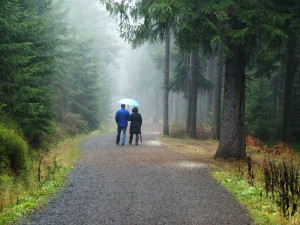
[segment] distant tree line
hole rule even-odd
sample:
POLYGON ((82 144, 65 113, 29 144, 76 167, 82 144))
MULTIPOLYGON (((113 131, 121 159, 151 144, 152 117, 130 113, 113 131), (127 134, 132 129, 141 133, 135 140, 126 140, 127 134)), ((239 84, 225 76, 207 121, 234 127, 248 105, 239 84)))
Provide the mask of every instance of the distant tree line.
POLYGON ((95 8, 92 1, 67 0, 63 1, 41 0, 3 0, 0 5, 0 126, 1 130, 0 135, 0 169, 13 164, 15 147, 12 139, 8 133, 24 138, 31 148, 44 149, 55 139, 59 139, 91 130, 97 129, 108 113, 106 106, 110 100, 110 82, 106 72, 107 65, 112 61, 113 49, 112 38, 107 34, 100 35, 106 29, 104 21, 99 20, 99 12, 95 8))
POLYGON ((297 66, 299 59, 299 42, 300 2, 295 0, 283 1, 258 1, 212 0, 208 1, 194 0, 190 1, 152 0, 124 1, 100 0, 111 14, 118 17, 121 36, 135 47, 148 42, 164 42, 163 107, 163 133, 169 135, 169 91, 183 92, 187 103, 186 132, 188 136, 195 137, 197 119, 212 125, 213 129, 213 137, 221 140, 215 157, 240 159, 245 158, 245 135, 251 133, 267 141, 278 139, 287 142, 299 142, 299 70, 297 66), (173 39, 175 48, 179 48, 179 57, 177 57, 177 72, 174 72, 172 83, 169 79, 170 46, 173 39), (199 102, 202 117, 197 116, 199 109, 199 102))

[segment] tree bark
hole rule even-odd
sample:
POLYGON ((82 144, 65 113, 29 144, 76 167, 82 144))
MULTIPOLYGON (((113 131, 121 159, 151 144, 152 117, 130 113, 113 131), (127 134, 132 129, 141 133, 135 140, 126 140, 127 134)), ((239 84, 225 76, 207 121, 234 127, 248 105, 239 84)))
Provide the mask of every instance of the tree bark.
POLYGON ((178 121, 178 108, 179 94, 177 93, 175 93, 175 102, 174 111, 175 109, 174 122, 177 123, 178 121))
MULTIPOLYGON (((205 93, 205 114, 204 118, 205 122, 203 122, 207 125, 209 125, 209 122, 210 116, 212 112, 213 98, 213 94, 211 90, 206 90, 205 93)), ((213 81, 212 76, 213 76, 214 60, 215 59, 211 58, 208 60, 207 71, 205 75, 205 78, 209 81, 213 81)))
POLYGON ((164 104, 163 121, 163 134, 168 135, 169 135, 169 122, 168 115, 169 117, 168 107, 169 89, 169 67, 170 49, 170 27, 168 24, 166 30, 165 50, 165 55, 164 74, 164 104))
POLYGON ((172 92, 169 92, 169 104, 168 102, 169 106, 169 122, 172 122, 172 118, 173 108, 173 96, 172 92))
POLYGON ((62 123, 63 119, 62 113, 62 109, 61 98, 59 94, 57 100, 59 101, 57 102, 58 108, 59 122, 62 123))
POLYGON ((159 98, 157 90, 155 90, 155 97, 156 111, 155 115, 154 122, 155 123, 157 124, 159 119, 159 115, 158 108, 159 106, 158 99, 159 101, 158 96, 159 98))
POLYGON ((234 46, 230 46, 232 57, 226 61, 225 78, 224 103, 223 122, 221 130, 220 140, 218 148, 215 157, 219 158, 223 158, 244 159, 246 155, 245 134, 244 120, 245 104, 245 64, 246 66, 245 58, 245 54, 244 50, 240 47, 234 46))
POLYGON ((271 86, 272 84, 273 99, 272 99, 273 101, 271 113, 271 123, 275 123, 277 120, 277 114, 278 108, 277 110, 278 106, 277 108, 278 102, 278 91, 279 87, 278 83, 279 83, 278 77, 275 77, 272 81, 271 86))
POLYGON ((223 67, 221 60, 221 53, 219 50, 219 54, 216 57, 214 61, 215 62, 214 79, 214 85, 213 104, 213 125, 212 127, 213 139, 219 140, 220 138, 220 120, 221 104, 221 100, 222 80, 222 65, 223 67))
POLYGON ((284 96, 283 119, 283 124, 282 141, 286 142, 290 141, 291 133, 292 133, 291 128, 292 109, 293 85, 295 77, 296 67, 296 50, 295 52, 296 46, 296 41, 292 40, 289 40, 287 44, 286 68, 284 96))
POLYGON ((196 136, 196 127, 197 107, 197 91, 198 93, 197 86, 197 78, 199 69, 198 50, 199 49, 196 49, 192 51, 191 56, 191 66, 190 87, 190 108, 191 106, 190 115, 190 124, 188 134, 189 137, 195 138, 196 136))
POLYGON ((187 102, 187 106, 186 129, 186 135, 188 135, 190 127, 191 111, 191 102, 190 97, 191 99, 190 90, 190 83, 191 69, 191 65, 190 58, 191 60, 190 54, 188 54, 186 60, 187 69, 186 78, 186 84, 187 102))

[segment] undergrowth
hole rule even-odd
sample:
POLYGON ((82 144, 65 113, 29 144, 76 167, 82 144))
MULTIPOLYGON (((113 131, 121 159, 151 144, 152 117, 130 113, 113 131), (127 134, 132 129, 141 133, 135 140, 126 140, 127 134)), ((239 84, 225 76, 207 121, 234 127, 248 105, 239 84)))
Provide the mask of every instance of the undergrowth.
POLYGON ((78 144, 80 140, 79 138, 75 139, 69 139, 59 144, 48 153, 41 154, 41 153, 32 154, 29 160, 29 168, 23 171, 18 175, 11 173, 8 171, 0 175, 0 224, 8 224, 17 220, 24 215, 32 211, 40 205, 45 203, 47 198, 58 190, 64 184, 65 176, 71 168, 73 168, 78 158, 79 154, 78 144))
POLYGON ((189 153, 197 155, 214 169, 212 173, 215 179, 222 183, 229 191, 233 193, 240 203, 248 209, 249 213, 255 224, 263 225, 267 224, 282 225, 300 224, 299 170, 300 159, 291 146, 281 142, 271 146, 264 144, 261 140, 248 136, 246 140, 247 146, 247 160, 243 161, 225 160, 219 159, 217 160, 213 159, 218 145, 209 140, 203 141, 192 139, 184 139, 163 137, 162 141, 167 147, 183 153, 189 153), (199 148, 202 149, 200 153, 199 148))
POLYGON ((2 171, 0 174, 0 225, 9 224, 18 220, 33 211, 38 207, 46 203, 50 196, 63 186, 66 180, 66 176, 75 165, 81 155, 81 152, 79 148, 79 143, 83 142, 85 138, 106 133, 111 132, 112 128, 111 124, 105 124, 100 127, 99 130, 95 131, 88 135, 65 139, 65 140, 55 144, 48 152, 35 151, 31 150, 30 155, 28 156, 26 168, 16 173, 10 170, 2 171))
MULTIPOLYGON (((185 138, 186 136, 186 129, 183 123, 170 123, 169 126, 169 135, 170 137, 179 138, 185 138)), ((207 127, 200 124, 201 125, 197 125, 196 130, 196 135, 198 139, 204 140, 210 138, 212 135, 211 131, 211 127, 207 127)))
POLYGON ((215 172, 213 172, 214 177, 218 180, 233 193, 234 193, 238 200, 246 206, 251 216, 256 224, 300 224, 300 216, 299 209, 300 205, 299 168, 299 158, 296 157, 291 146, 281 142, 272 146, 265 145, 261 140, 248 136, 246 140, 247 146, 247 160, 243 162, 228 163, 226 167, 219 166, 215 172))

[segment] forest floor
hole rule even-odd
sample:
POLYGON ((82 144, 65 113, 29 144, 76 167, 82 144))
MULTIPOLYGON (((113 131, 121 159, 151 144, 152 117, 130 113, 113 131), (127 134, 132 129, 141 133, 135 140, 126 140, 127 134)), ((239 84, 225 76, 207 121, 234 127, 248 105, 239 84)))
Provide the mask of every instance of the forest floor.
MULTIPOLYGON (((160 127, 155 125, 145 124, 143 128, 143 143, 137 146, 126 144, 122 146, 115 145, 115 133, 90 138, 83 145, 85 152, 85 156, 70 175, 65 188, 44 207, 20 224, 148 224, 186 224, 190 225, 197 224, 252 224, 247 212, 235 199, 233 195, 229 193, 211 176, 209 168, 200 153, 217 144, 205 143, 197 149, 198 154, 187 154, 183 148, 180 152, 172 151, 167 147, 162 145, 159 135, 160 127)), ((180 149, 181 145, 174 142, 168 145, 175 145, 180 149)), ((161 140, 166 144, 166 140, 161 140)))
MULTIPOLYGON (((298 210, 293 217, 288 218, 284 217, 282 209, 275 203, 279 201, 277 192, 275 199, 270 198, 270 196, 266 197, 264 170, 264 164, 266 159, 270 157, 277 162, 277 166, 281 162, 291 162, 288 160, 292 159, 294 165, 295 173, 300 167, 300 158, 299 153, 283 154, 267 155, 260 148, 247 146, 247 156, 250 156, 251 160, 250 166, 251 166, 250 172, 253 174, 252 181, 249 177, 249 165, 248 161, 238 161, 219 159, 214 159, 214 156, 217 150, 219 142, 211 139, 204 140, 185 138, 173 138, 165 135, 161 135, 160 138, 161 143, 168 149, 177 153, 187 155, 198 161, 208 165, 213 176, 217 180, 232 193, 233 193, 238 201, 247 208, 250 216, 253 220, 255 224, 278 224, 283 225, 299 224, 300 220, 300 214, 298 210)), ((299 204, 299 198, 295 196, 296 203, 299 204)), ((290 214, 292 207, 290 206, 288 210, 290 214)), ((294 183, 295 187, 299 184, 294 183)))

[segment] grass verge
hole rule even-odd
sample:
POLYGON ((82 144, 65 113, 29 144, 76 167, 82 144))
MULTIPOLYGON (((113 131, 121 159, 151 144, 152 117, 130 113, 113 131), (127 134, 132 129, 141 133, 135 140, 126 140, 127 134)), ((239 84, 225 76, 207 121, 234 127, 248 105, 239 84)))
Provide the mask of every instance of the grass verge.
POLYGON ((48 153, 43 155, 39 154, 32 156, 30 162, 30 171, 26 171, 17 176, 8 173, 0 175, 1 182, 0 186, 2 194, 1 197, 2 211, 0 214, 0 225, 9 224, 16 221, 25 215, 31 212, 40 206, 46 203, 48 198, 60 188, 62 187, 65 182, 67 174, 75 165, 80 155, 79 143, 83 140, 83 138, 67 139, 64 142, 60 143, 48 153))
MULTIPOLYGON (((217 159, 213 159, 218 146, 218 142, 214 140, 205 140, 203 141, 194 139, 182 138, 173 138, 162 136, 160 139, 163 145, 169 149, 176 152, 192 155, 194 159, 207 164, 212 168, 211 171, 213 177, 222 185, 233 194, 239 202, 247 208, 250 217, 251 217, 255 224, 264 225, 270 224, 275 225, 283 225, 300 224, 300 215, 298 210, 296 215, 290 218, 289 220, 284 217, 282 211, 276 203, 269 195, 267 198, 264 189, 264 178, 262 168, 263 156, 250 149, 253 167, 252 167, 254 175, 253 186, 248 184, 248 167, 246 161, 233 161, 217 159)), ((295 160, 298 164, 300 160, 295 157, 295 160)))
POLYGON ((67 139, 59 143, 47 153, 32 152, 27 166, 29 169, 23 171, 18 176, 8 171, 0 175, 0 225, 10 224, 19 220, 37 209, 47 203, 48 199, 55 193, 62 188, 66 181, 67 175, 76 165, 78 159, 82 157, 83 153, 80 148, 80 143, 84 142, 86 138, 107 133, 111 131, 110 126, 106 126, 88 135, 67 139))

